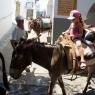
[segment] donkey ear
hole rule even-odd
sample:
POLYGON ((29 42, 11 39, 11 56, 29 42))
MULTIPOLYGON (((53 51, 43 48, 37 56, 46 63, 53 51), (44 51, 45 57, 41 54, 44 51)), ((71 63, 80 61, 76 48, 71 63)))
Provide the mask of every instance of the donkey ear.
POLYGON ((25 38, 20 38, 19 43, 18 41, 18 45, 21 44, 22 44, 27 41, 26 40, 25 38))

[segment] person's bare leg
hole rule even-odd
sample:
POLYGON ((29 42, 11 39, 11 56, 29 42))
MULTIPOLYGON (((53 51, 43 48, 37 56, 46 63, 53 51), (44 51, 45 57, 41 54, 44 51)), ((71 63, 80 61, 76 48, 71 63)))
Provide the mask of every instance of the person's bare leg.
POLYGON ((85 69, 86 65, 86 62, 84 58, 84 51, 83 47, 80 47, 79 50, 80 56, 81 58, 80 63, 81 61, 80 67, 81 69, 85 69))
POLYGON ((80 67, 81 69, 85 69, 86 66, 85 62, 86 63, 85 59, 84 58, 84 48, 83 48, 80 40, 79 39, 76 43, 77 48, 79 51, 81 59, 80 62, 81 62, 80 67))
POLYGON ((69 72, 73 74, 75 72, 76 66, 76 54, 74 50, 72 50, 71 52, 71 56, 73 67, 72 65, 72 70, 73 71, 69 72))
POLYGON ((84 50, 81 46, 79 49, 79 50, 81 58, 81 62, 84 61, 84 50))

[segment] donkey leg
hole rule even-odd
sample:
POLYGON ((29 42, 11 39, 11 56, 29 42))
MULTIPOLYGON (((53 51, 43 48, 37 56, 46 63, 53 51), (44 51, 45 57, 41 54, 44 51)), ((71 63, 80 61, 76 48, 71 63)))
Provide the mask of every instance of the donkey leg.
POLYGON ((73 63, 72 61, 73 65, 73 68, 71 72, 70 73, 72 76, 71 77, 71 81, 74 80, 77 78, 77 73, 76 75, 75 72, 76 70, 76 66, 77 62, 76 64, 76 59, 73 59, 73 63), (76 76, 75 79, 73 79, 73 76, 75 74, 76 76))
POLYGON ((48 95, 53 95, 53 89, 57 80, 58 76, 56 74, 56 76, 52 74, 53 75, 50 74, 51 79, 51 83, 50 83, 48 91, 48 95))
POLYGON ((74 74, 76 69, 76 59, 73 59, 72 62, 73 65, 71 73, 74 74))
POLYGON ((91 76, 92 78, 92 73, 88 73, 87 83, 83 91, 83 95, 85 95, 86 92, 89 84, 90 82, 91 76))
POLYGON ((72 50, 71 48, 70 52, 69 57, 70 55, 70 60, 72 60, 72 71, 71 69, 70 74, 72 74, 72 77, 75 72, 76 66, 76 55, 75 50, 72 50))
POLYGON ((56 81, 51 81, 48 91, 48 95, 52 95, 54 86, 56 81))
POLYGON ((40 42, 40 38, 38 34, 37 36, 38 38, 38 42, 40 42))
POLYGON ((38 33, 36 31, 37 37, 38 42, 40 42, 40 37, 41 35, 39 30, 38 33))
POLYGON ((65 88, 64 85, 62 78, 62 77, 61 75, 58 79, 59 84, 62 90, 63 95, 66 95, 65 89, 63 88, 65 88))

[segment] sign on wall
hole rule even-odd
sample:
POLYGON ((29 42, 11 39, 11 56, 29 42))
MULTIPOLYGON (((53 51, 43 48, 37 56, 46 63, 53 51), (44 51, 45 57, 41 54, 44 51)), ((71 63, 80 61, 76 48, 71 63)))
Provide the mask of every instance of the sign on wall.
POLYGON ((71 10, 76 9, 76 0, 58 0, 58 15, 67 16, 68 16, 71 10))

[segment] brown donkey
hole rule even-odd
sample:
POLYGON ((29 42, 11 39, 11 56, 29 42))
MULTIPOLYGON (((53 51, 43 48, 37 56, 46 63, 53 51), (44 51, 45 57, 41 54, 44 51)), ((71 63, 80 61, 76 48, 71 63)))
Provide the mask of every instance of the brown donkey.
MULTIPOLYGON (((73 74, 76 74, 76 78, 75 79, 77 78, 78 71, 83 71, 81 72, 85 71, 84 72, 86 71, 88 74, 87 79, 87 83, 83 91, 83 95, 85 95, 87 90, 87 88, 91 79, 93 74, 95 71, 95 52, 93 52, 89 54, 89 52, 86 53, 88 54, 85 54, 85 58, 87 62, 87 67, 83 70, 80 69, 80 64, 79 60, 80 62, 80 57, 76 55, 76 60, 73 60, 72 55, 73 52, 76 52, 75 49, 74 45, 69 35, 60 35, 57 41, 57 43, 59 43, 64 47, 62 48, 66 47, 65 50, 66 50, 66 54, 68 57, 67 56, 68 60, 68 64, 70 71, 71 69, 71 73, 72 75, 71 80, 73 80, 73 74)), ((86 43, 82 44, 87 48, 88 47, 86 43)), ((88 48, 88 51, 89 51, 90 48, 88 48)))
MULTIPOLYGON (((48 37, 52 36, 51 35, 52 24, 50 18, 43 18, 39 17, 35 19, 32 18, 28 20, 28 24, 29 32, 31 32, 32 28, 37 35, 38 36, 41 34, 39 33, 45 33, 43 32, 48 31, 48 37)), ((40 41, 40 38, 38 37, 38 41, 40 41)))

